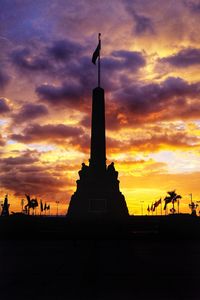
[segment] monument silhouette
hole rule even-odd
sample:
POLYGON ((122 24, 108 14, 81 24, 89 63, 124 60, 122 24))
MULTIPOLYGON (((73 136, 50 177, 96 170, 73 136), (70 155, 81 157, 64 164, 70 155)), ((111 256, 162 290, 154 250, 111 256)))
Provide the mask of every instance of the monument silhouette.
POLYGON ((107 168, 106 161, 106 146, 105 123, 105 108, 104 89, 100 87, 100 52, 101 46, 100 33, 99 36, 99 42, 91 60, 95 64, 98 57, 98 86, 93 90, 92 101, 92 113, 91 136, 91 141, 89 166, 83 163, 82 168, 79 172, 79 180, 77 180, 77 188, 70 201, 67 215, 72 218, 79 220, 86 219, 96 219, 101 218, 121 220, 125 218, 129 215, 125 199, 119 188, 118 172, 115 169, 113 161, 107 168))
POLYGON ((9 216, 9 210, 10 204, 8 202, 8 195, 5 195, 4 203, 0 205, 2 206, 1 216, 9 216))

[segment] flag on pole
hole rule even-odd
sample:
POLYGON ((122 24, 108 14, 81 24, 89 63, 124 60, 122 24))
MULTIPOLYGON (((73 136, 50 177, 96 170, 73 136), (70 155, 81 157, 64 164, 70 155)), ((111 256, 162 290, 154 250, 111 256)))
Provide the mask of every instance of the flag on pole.
POLYGON ((99 42, 96 49, 95 50, 92 57, 92 63, 95 64, 96 64, 96 61, 99 56, 100 56, 101 42, 100 38, 101 34, 99 32, 99 42))
POLYGON ((161 205, 161 199, 160 199, 154 203, 154 211, 155 209, 155 208, 159 206, 160 203, 161 205))

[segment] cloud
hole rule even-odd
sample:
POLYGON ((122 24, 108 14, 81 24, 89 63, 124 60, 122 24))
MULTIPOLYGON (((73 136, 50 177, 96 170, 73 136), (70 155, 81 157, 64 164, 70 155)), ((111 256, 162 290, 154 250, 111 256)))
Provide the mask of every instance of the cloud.
MULTIPOLYGON (((57 178, 59 177, 53 176, 48 170, 44 170, 42 166, 37 168, 31 167, 23 167, 19 166, 13 169, 12 167, 4 173, 0 173, 0 185, 4 188, 15 192, 15 195, 22 195, 25 193, 29 193, 33 195, 46 195, 50 193, 57 193, 71 183, 67 179, 63 177, 57 178)), ((54 196, 50 196, 51 200, 54 196)))
POLYGON ((26 48, 19 49, 15 50, 11 53, 11 59, 13 63, 14 64, 19 68, 23 70, 34 72, 35 71, 42 71, 49 70, 50 68, 50 66, 49 62, 46 58, 39 55, 34 55, 30 49, 26 47, 26 48))
POLYGON ((10 108, 6 99, 4 98, 0 98, 0 114, 4 114, 10 112, 10 108))
POLYGON ((72 181, 68 179, 64 173, 65 168, 67 168, 67 165, 61 169, 59 169, 59 175, 55 171, 57 166, 52 163, 47 162, 43 163, 40 159, 40 154, 34 151, 27 150, 20 155, 16 156, 12 156, 5 158, 0 158, 0 184, 1 188, 6 189, 15 193, 15 196, 22 196, 26 193, 37 196, 45 196, 53 200, 53 195, 58 194, 63 194, 63 190, 66 190, 66 194, 67 196, 67 188, 72 187, 72 181))
POLYGON ((33 124, 24 129, 22 134, 11 134, 10 139, 15 140, 19 142, 26 143, 49 142, 53 143, 54 144, 60 144, 64 143, 66 139, 69 141, 74 138, 77 139, 83 134, 83 132, 82 128, 78 127, 74 127, 61 124, 55 125, 47 124, 49 125, 44 125, 42 126, 37 124, 33 124))
POLYGON ((149 137, 144 137, 130 140, 129 143, 129 148, 135 151, 144 151, 151 152, 158 151, 164 148, 167 149, 173 149, 175 150, 179 148, 182 149, 194 149, 195 147, 199 147, 199 144, 200 140, 195 136, 191 136, 189 135, 185 132, 177 132, 173 133, 169 132, 170 133, 160 134, 159 135, 155 134, 148 138, 149 137))
POLYGON ((186 7, 190 9, 192 13, 200 13, 200 5, 199 1, 189 0, 184 0, 183 2, 186 7))
POLYGON ((108 135, 106 140, 107 150, 108 153, 130 153, 134 152, 139 153, 150 153, 157 152, 164 149, 176 150, 180 149, 184 151, 187 150, 198 150, 200 143, 200 138, 194 134, 190 134, 184 129, 180 129, 177 125, 171 124, 172 125, 165 128, 163 125, 147 125, 142 128, 140 125, 140 129, 136 128, 136 129, 133 128, 129 131, 126 130, 124 134, 122 130, 120 137, 113 137, 108 135))
MULTIPOLYGON (((36 93, 39 97, 40 100, 52 105, 60 106, 67 105, 70 107, 78 109, 78 105, 81 104, 83 109, 86 99, 91 96, 91 89, 95 87, 97 75, 97 68, 93 66, 91 62, 91 58, 83 56, 76 63, 73 61, 68 62, 64 69, 65 75, 68 79, 60 85, 46 84, 39 85, 36 89, 36 93)), ((139 69, 145 66, 146 62, 143 52, 131 51, 124 51, 120 50, 118 51, 113 51, 110 56, 104 59, 102 64, 102 68, 104 75, 102 79, 102 84, 108 91, 113 89, 116 85, 115 81, 118 76, 120 76, 120 72, 125 73, 123 72, 129 71, 135 74, 139 71, 139 69)), ((60 74, 63 74, 63 65, 62 65, 60 74)))
POLYGON ((1 134, 0 135, 0 147, 1 147, 5 146, 6 142, 4 138, 3 138, 1 134))
POLYGON ((13 115, 13 122, 21 123, 24 122, 28 121, 30 122, 35 119, 38 118, 43 117, 48 115, 48 111, 47 107, 41 104, 27 103, 20 108, 19 112, 13 115))
POLYGON ((200 64, 200 49, 194 48, 185 48, 187 49, 183 49, 177 53, 163 58, 158 61, 162 63, 167 63, 175 67, 180 68, 185 68, 191 66, 200 64))
POLYGON ((125 71, 129 70, 130 71, 138 71, 140 68, 145 66, 146 62, 142 52, 132 51, 119 50, 117 51, 113 51, 110 58, 104 58, 103 63, 104 67, 106 72, 110 71, 112 72, 118 70, 125 71))
MULTIPOLYGON (((136 83, 127 85, 123 90, 123 88, 117 91, 113 94, 113 99, 116 99, 117 106, 116 107, 115 116, 119 116, 121 113, 121 117, 124 126, 135 125, 147 122, 153 122, 167 120, 191 119, 200 115, 200 111, 198 103, 199 101, 200 83, 190 83, 178 77, 168 77, 167 79, 159 83, 152 83, 146 84, 136 83)), ((120 118, 116 118, 116 126, 119 124, 120 118)))
POLYGON ((84 47, 79 43, 72 41, 68 39, 58 40, 53 42, 51 46, 47 47, 47 53, 55 59, 59 61, 67 61, 71 59, 71 58, 75 58, 80 57, 84 49, 84 47))
POLYGON ((5 158, 1 158, 0 160, 1 170, 4 170, 5 172, 5 168, 11 168, 18 165, 30 165, 34 164, 34 163, 39 161, 39 159, 38 154, 37 154, 33 151, 26 151, 26 152, 21 154, 21 155, 13 157, 12 156, 5 158))
POLYGON ((147 15, 136 12, 133 1, 126 0, 125 3, 125 8, 128 14, 131 16, 134 23, 134 27, 133 28, 134 33, 139 36, 146 34, 154 34, 155 32, 155 28, 151 18, 148 16, 147 15))
POLYGON ((10 78, 5 71, 1 70, 0 71, 0 89, 6 88, 5 87, 9 82, 10 78))
POLYGON ((83 90, 80 84, 72 84, 64 83, 60 86, 57 86, 46 84, 40 86, 36 88, 36 92, 41 100, 43 100, 48 103, 52 105, 68 105, 73 107, 78 105, 80 103, 81 99, 82 92, 83 90))

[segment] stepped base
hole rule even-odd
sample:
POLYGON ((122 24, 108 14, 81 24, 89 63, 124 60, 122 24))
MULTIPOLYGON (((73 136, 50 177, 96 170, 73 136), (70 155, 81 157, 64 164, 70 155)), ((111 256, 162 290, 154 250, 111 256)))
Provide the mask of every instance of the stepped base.
POLYGON ((119 181, 117 178, 118 173, 114 171, 116 173, 110 174, 107 171, 99 177, 88 173, 87 176, 81 176, 80 180, 77 180, 77 188, 76 192, 72 195, 68 210, 68 217, 79 220, 106 219, 113 219, 120 220, 124 219, 128 217, 128 210, 125 199, 123 195, 119 189, 119 181))

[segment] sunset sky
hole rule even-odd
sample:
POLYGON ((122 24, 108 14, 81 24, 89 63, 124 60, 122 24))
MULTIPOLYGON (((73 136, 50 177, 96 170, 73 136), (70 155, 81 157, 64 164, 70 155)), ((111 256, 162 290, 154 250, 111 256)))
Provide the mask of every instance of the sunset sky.
POLYGON ((20 202, 26 192, 51 204, 53 214, 56 210, 55 201, 60 201, 59 212, 66 213, 69 201, 76 187, 76 182, 82 162, 88 163, 90 146, 91 98, 92 90, 97 84, 96 68, 91 62, 92 54, 97 45, 98 32, 102 33, 102 84, 106 95, 107 163, 114 161, 119 175, 121 190, 125 196, 130 214, 140 214, 142 205, 144 214, 148 205, 165 196, 167 191, 175 189, 177 193, 182 195, 180 207, 181 212, 189 212, 190 192, 195 200, 200 200, 200 36, 199 32, 200 16, 200 1, 190 0, 109 0, 73 0, 1 0, 0 17, 0 182, 0 193, 1 201, 7 192, 12 211, 20 211, 20 202))

